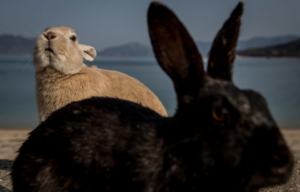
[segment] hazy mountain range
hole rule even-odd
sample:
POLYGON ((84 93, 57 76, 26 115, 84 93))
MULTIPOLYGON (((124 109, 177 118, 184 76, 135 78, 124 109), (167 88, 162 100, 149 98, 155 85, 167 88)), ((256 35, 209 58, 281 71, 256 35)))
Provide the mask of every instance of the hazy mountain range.
MULTIPOLYGON (((32 52, 34 47, 35 39, 31 39, 25 38, 21 36, 7 35, 0 35, 0 53, 28 53, 32 52)), ((118 46, 110 47, 98 52, 98 56, 137 56, 141 57, 148 56, 153 56, 153 52, 151 47, 149 46, 138 43, 129 43, 127 44, 118 46)), ((258 37, 243 41, 239 41, 237 49, 241 53, 241 50, 251 49, 255 48, 255 49, 264 47, 275 46, 288 43, 296 40, 300 38, 299 36, 291 35, 283 36, 269 38, 263 37, 258 37)), ((206 57, 211 47, 212 42, 207 42, 195 41, 202 55, 206 57)), ((242 52, 245 54, 247 54, 246 52, 242 52)))
MULTIPOLYGON (((296 40, 300 38, 299 36, 291 35, 286 35, 288 36, 269 37, 271 38, 265 37, 258 37, 252 38, 248 40, 242 40, 238 42, 237 50, 239 51, 248 49, 253 48, 260 48, 270 46, 274 46, 290 42, 296 40)), ((203 55, 207 56, 210 50, 212 43, 213 42, 206 42, 196 41, 198 48, 203 55)))
POLYGON ((23 53, 32 52, 35 44, 35 40, 37 39, 28 39, 21 36, 17 36, 5 34, 6 35, 0 35, 0 53, 23 53))
MULTIPOLYGON (((129 43, 127 44, 108 48, 98 52, 98 55, 103 56, 153 56, 153 52, 151 47, 138 43, 129 43)), ((295 36, 289 35, 291 36, 284 36, 268 38, 262 37, 254 38, 244 41, 239 41, 237 48, 237 50, 244 50, 252 48, 257 48, 261 47, 274 46, 294 41, 300 38, 299 36, 295 36)), ((210 42, 206 42, 196 41, 196 44, 203 57, 207 56, 210 50, 212 43, 210 42)))
POLYGON ((113 47, 111 47, 103 50, 97 53, 100 56, 139 56, 144 57, 153 56, 153 52, 151 47, 138 43, 129 43, 124 45, 113 47))
POLYGON ((282 44, 275 46, 270 46, 263 48, 255 48, 247 49, 243 51, 238 51, 238 55, 243 56, 250 56, 273 57, 299 57, 300 59, 300 39, 298 39, 291 42, 282 44))

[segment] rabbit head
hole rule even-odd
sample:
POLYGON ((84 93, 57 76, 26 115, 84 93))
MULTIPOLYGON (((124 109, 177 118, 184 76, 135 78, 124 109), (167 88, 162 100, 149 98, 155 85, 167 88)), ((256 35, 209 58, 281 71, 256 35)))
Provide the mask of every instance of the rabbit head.
POLYGON ((152 3, 148 12, 148 23, 150 36, 157 61, 172 80, 177 94, 178 108, 170 130, 163 133, 167 145, 171 147, 167 150, 174 150, 175 156, 180 157, 189 171, 194 173, 192 180, 207 174, 207 178, 223 181, 224 187, 232 183, 243 188, 253 189, 286 181, 289 176, 293 166, 293 158, 282 137, 275 122, 270 113, 265 99, 259 94, 250 90, 242 90, 236 87, 232 79, 232 73, 233 63, 235 58, 242 12, 243 12, 243 4, 241 1, 215 37, 209 56, 207 71, 205 72, 202 58, 193 40, 183 25, 171 10, 159 3, 152 3), (167 136, 171 131, 173 136, 167 136))
POLYGON ((77 73, 82 69, 83 65, 83 58, 89 61, 93 61, 96 56, 96 52, 94 48, 86 45, 79 44, 77 36, 73 28, 66 27, 63 26, 59 27, 49 27, 45 29, 44 33, 39 36, 36 43, 34 54, 34 65, 37 71, 41 71, 47 67, 51 67, 64 74, 73 74, 77 73))

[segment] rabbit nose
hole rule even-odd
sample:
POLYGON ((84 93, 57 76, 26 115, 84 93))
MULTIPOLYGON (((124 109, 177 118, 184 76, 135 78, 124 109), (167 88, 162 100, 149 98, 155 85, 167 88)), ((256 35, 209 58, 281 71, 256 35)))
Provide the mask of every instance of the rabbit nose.
POLYGON ((48 32, 48 33, 43 35, 49 40, 53 39, 57 36, 52 32, 48 32))

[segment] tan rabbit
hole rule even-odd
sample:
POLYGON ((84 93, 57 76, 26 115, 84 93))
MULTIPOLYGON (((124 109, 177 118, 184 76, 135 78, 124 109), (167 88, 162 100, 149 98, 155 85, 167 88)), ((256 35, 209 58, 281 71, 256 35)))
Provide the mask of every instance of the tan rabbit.
POLYGON ((38 37, 35 48, 34 57, 34 64, 36 71, 35 75, 36 79, 36 94, 39 117, 40 121, 44 121, 52 112, 74 101, 77 101, 95 96, 102 96, 118 98, 138 103, 155 111, 161 115, 167 116, 166 110, 156 95, 143 84, 137 80, 127 75, 120 72, 98 69, 96 66, 88 67, 83 63, 83 58, 91 62, 96 56, 96 52, 94 48, 86 45, 79 44, 75 31, 71 28, 62 26, 63 27, 48 27, 43 34, 38 37))

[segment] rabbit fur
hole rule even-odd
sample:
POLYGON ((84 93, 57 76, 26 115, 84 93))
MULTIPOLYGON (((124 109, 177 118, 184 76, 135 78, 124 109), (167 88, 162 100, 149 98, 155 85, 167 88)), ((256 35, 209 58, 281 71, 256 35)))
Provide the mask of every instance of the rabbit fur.
POLYGON ((77 101, 94 96, 104 96, 118 98, 136 102, 152 109, 162 115, 167 117, 167 112, 156 95, 143 84, 137 80, 121 72, 99 69, 96 66, 88 67, 83 63, 83 58, 91 62, 96 56, 96 52, 94 48, 86 45, 78 44, 78 40, 75 32, 71 27, 61 27, 48 27, 45 31, 37 40, 34 55, 34 65, 36 69, 36 94, 39 117, 40 121, 44 121, 52 112, 74 101, 77 101))
POLYGON ((23 144, 13 165, 12 176, 14 192, 61 191, 122 191, 165 192, 212 191, 251 192, 263 187, 284 183, 289 178, 293 165, 293 157, 268 109, 265 99, 255 91, 237 89, 232 80, 232 69, 243 9, 243 2, 238 4, 215 38, 209 59, 207 72, 204 71, 202 59, 193 40, 183 25, 171 10, 159 3, 152 2, 148 11, 148 24, 151 40, 156 57, 160 65, 173 81, 177 96, 178 108, 174 117, 163 117, 151 109, 126 100, 104 97, 92 98, 72 103, 55 112, 44 122, 31 132, 27 141, 23 144))

